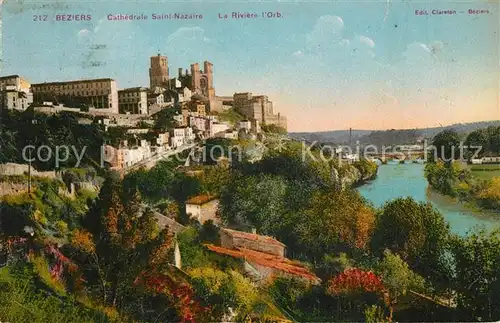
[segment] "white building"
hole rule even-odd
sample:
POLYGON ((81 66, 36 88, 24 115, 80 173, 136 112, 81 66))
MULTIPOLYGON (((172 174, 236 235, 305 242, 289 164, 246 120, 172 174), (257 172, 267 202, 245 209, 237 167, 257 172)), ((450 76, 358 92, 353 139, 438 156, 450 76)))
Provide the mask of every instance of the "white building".
POLYGON ((500 163, 500 157, 483 157, 482 160, 482 164, 493 164, 500 163))
POLYGON ((181 100, 181 94, 179 94, 179 100, 180 102, 186 102, 190 101, 192 96, 192 91, 188 88, 186 86, 183 90, 182 95, 182 101, 181 100))
POLYGON ((141 140, 139 147, 129 148, 127 147, 118 149, 118 153, 121 155, 119 159, 122 163, 121 168, 129 167, 142 161, 146 159, 151 158, 152 154, 150 145, 148 144, 146 140, 141 140))
POLYGON ((229 129, 223 132, 220 132, 216 134, 215 133, 215 137, 230 139, 238 139, 238 131, 229 129))
POLYGON ((194 116, 190 116, 189 119, 189 126, 193 128, 195 127, 197 129, 204 132, 208 130, 208 121, 206 118, 202 117, 194 116))
POLYGON ((157 136, 156 140, 156 144, 159 146, 167 146, 169 145, 169 141, 170 135, 167 131, 166 133, 159 133, 157 136))
POLYGON ((0 77, 0 111, 3 109, 13 110, 11 109, 20 110, 25 110, 33 101, 33 95, 30 90, 31 84, 27 81, 18 75, 12 75, 10 76, 0 77))
POLYGON ((210 123, 210 136, 216 136, 214 135, 220 132, 224 132, 229 129, 228 125, 221 123, 210 123))
POLYGON ((161 106, 165 105, 165 98, 163 93, 151 93, 147 95, 148 104, 150 105, 157 104, 155 105, 161 106))
POLYGON ((221 222, 217 212, 218 210, 219 200, 212 196, 208 195, 200 195, 191 198, 187 200, 185 206, 186 210, 186 214, 193 218, 197 220, 202 224, 209 220, 211 220, 216 224, 220 226, 221 222))
POLYGON ((206 119, 216 123, 218 122, 218 117, 214 115, 208 115, 207 114, 206 119))
POLYGON ((174 122, 175 120, 178 125, 183 125, 184 120, 184 116, 182 114, 178 114, 178 115, 173 116, 174 122))
POLYGON ((190 127, 185 127, 185 144, 189 144, 193 143, 194 139, 195 139, 195 135, 192 128, 190 127))
POLYGON ((179 127, 180 128, 175 128, 171 130, 170 137, 170 145, 172 148, 176 148, 182 146, 185 142, 185 128, 179 127))
POLYGON ((251 121, 247 120, 243 120, 238 123, 238 129, 244 129, 248 131, 250 131, 252 127, 252 125, 251 121))
POLYGON ((346 154, 344 157, 345 160, 350 163, 359 161, 360 159, 359 155, 357 154, 346 154))

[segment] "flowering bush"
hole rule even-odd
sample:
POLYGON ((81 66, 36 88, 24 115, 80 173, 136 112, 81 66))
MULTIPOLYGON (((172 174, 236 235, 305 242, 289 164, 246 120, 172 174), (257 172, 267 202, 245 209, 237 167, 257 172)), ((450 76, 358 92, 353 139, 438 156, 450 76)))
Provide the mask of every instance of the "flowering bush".
POLYGON ((186 283, 177 281, 169 275, 161 273, 149 272, 144 272, 135 279, 135 284, 141 283, 149 290, 159 294, 169 294, 176 304, 179 315, 183 322, 194 322, 196 318, 206 312, 207 308, 201 306, 199 302, 195 299, 195 295, 193 289, 186 283))
POLYGON ((358 293, 368 292, 379 293, 384 293, 385 289, 381 279, 377 275, 370 271, 364 271, 358 268, 350 268, 341 273, 330 280, 328 286, 328 290, 330 294, 334 295, 358 293))

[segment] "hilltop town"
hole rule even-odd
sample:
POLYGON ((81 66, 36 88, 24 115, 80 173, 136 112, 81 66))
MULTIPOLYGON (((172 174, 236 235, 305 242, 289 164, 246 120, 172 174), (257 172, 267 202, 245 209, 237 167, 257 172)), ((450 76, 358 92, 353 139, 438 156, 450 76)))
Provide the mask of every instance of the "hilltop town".
POLYGON ((117 132, 112 128, 119 128, 129 136, 135 138, 135 142, 122 138, 114 143, 106 143, 106 151, 114 169, 121 171, 136 165, 193 147, 193 143, 213 137, 237 139, 239 135, 251 137, 259 135, 262 126, 275 125, 286 130, 287 126, 287 118, 274 110, 273 104, 266 95, 254 95, 250 92, 236 93, 231 96, 217 95, 214 85, 214 71, 213 64, 205 60, 201 71, 199 62, 191 64, 189 69, 179 68, 177 76, 171 74, 167 56, 158 55, 150 57, 149 86, 119 89, 117 82, 110 78, 88 79, 68 81, 48 82, 32 84, 24 76, 14 75, 0 77, 0 110, 10 110, 25 111, 32 108, 34 112, 46 114, 71 113, 78 114, 78 124, 98 123, 107 132, 117 132))

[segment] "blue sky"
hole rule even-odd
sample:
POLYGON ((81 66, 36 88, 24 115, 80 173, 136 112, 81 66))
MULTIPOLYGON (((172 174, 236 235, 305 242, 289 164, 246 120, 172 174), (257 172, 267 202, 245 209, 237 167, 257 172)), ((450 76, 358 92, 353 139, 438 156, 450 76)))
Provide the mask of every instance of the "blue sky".
POLYGON ((135 2, 129 1, 98 3, 56 1, 44 9, 40 2, 19 4, 14 1, 3 4, 3 58, 2 75, 20 74, 32 82, 56 81, 98 77, 116 78, 119 87, 147 86, 149 57, 159 52, 168 56, 171 75, 176 75, 178 67, 188 68, 190 63, 207 59, 214 64, 216 94, 227 95, 244 91, 268 95, 275 104, 275 110, 288 116, 290 131, 302 131, 356 128, 372 129, 407 128, 483 120, 500 119, 499 96, 499 2, 430 2, 389 0, 385 1, 313 2, 261 2, 257 3, 225 2, 135 2), (107 21, 107 14, 145 14, 174 12, 203 14, 203 20, 107 21), (281 19, 219 20, 218 15, 234 11, 259 13, 263 11, 280 12, 281 19), (92 21, 54 22, 55 14, 92 14, 92 21), (430 14, 432 9, 457 11, 456 15, 440 15, 416 16, 414 10, 427 10, 430 14), (469 15, 468 9, 487 9, 489 14, 469 15), (33 22, 33 15, 48 15, 48 22, 33 22), (90 62, 100 62, 101 66, 90 67, 90 62), (105 49, 95 49, 96 45, 105 45, 105 49))

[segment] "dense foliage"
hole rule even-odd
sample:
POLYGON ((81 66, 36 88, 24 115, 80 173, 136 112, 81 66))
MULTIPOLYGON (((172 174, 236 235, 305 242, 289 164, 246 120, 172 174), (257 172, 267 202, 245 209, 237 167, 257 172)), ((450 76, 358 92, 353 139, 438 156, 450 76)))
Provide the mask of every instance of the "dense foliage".
POLYGON ((430 204, 418 203, 410 198, 400 198, 386 203, 377 216, 377 225, 371 242, 373 251, 381 255, 387 249, 397 254, 410 265, 412 269, 437 283, 443 283, 449 274, 446 254, 447 242, 450 235, 449 225, 445 221, 442 215, 430 204))
POLYGON ((454 287, 457 294, 458 309, 460 313, 460 317, 464 320, 497 321, 500 317, 500 229, 489 233, 483 231, 476 233, 472 233, 468 236, 463 238, 455 237, 452 241, 451 251, 454 257, 456 263, 455 268, 456 269, 454 287))
POLYGON ((78 116, 70 113, 62 113, 55 115, 39 114, 29 110, 22 112, 6 110, 2 113, 0 125, 0 163, 12 162, 25 164, 29 161, 24 158, 31 158, 34 167, 39 170, 53 170, 57 168, 64 168, 81 167, 86 165, 93 166, 99 166, 101 162, 101 147, 104 142, 104 133, 97 124, 78 124, 78 116), (58 152, 60 162, 56 164, 56 147, 60 147, 58 152), (23 158, 23 149, 31 144, 35 149, 27 149, 23 158))
MULTIPOLYGON (((500 211, 500 177, 491 176, 483 178, 479 177, 477 172, 472 172, 462 160, 462 162, 450 160, 445 161, 439 159, 433 160, 426 164, 425 173, 429 185, 435 190, 442 194, 457 198, 465 202, 469 202, 483 208, 500 211)), ((479 129, 472 132, 468 135, 465 141, 466 148, 463 154, 462 158, 475 159, 486 156, 500 156, 500 127, 487 127, 489 128, 479 129)), ((446 140, 455 142, 458 138, 452 140, 448 138, 450 133, 440 133, 435 138, 436 144, 443 144, 446 140)), ((495 169, 485 167, 480 171, 493 173, 495 169)), ((459 155, 454 158, 458 159, 459 155)))

